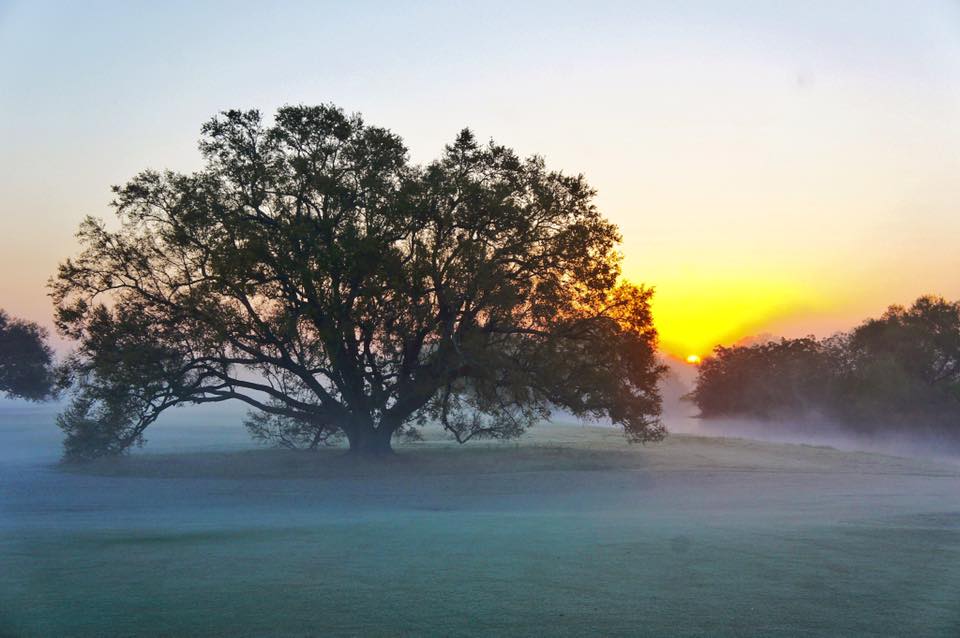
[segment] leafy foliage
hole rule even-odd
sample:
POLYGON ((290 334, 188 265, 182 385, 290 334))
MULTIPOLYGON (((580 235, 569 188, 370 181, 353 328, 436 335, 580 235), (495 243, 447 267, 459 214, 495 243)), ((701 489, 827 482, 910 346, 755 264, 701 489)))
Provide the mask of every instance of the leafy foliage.
POLYGON ((739 415, 766 417, 817 411, 858 424, 904 423, 919 420, 954 428, 960 420, 960 302, 949 302, 940 297, 926 296, 918 299, 911 307, 891 306, 880 318, 868 320, 851 332, 820 341, 810 337, 744 347, 718 348, 701 365, 696 387, 691 396, 704 416, 739 415))
POLYGON ((253 432, 303 443, 304 424, 326 437, 340 431, 355 450, 386 451, 395 432, 413 435, 417 425, 435 417, 458 439, 516 436, 556 405, 584 417, 610 417, 635 441, 663 437, 656 383, 662 371, 654 356, 656 337, 649 311, 650 290, 619 282, 618 231, 592 205, 594 193, 583 178, 546 170, 542 158, 521 159, 504 146, 479 144, 466 130, 429 166, 413 166, 399 137, 332 106, 280 108, 271 127, 255 111, 229 111, 205 124, 200 147, 207 167, 191 175, 147 170, 116 190, 117 230, 91 217, 79 229, 84 252, 61 265, 53 288, 59 330, 80 342, 73 366, 78 377, 78 403, 105 406, 118 394, 132 425, 103 435, 116 445, 91 444, 89 454, 111 453, 136 441, 161 411, 175 404, 241 400, 255 409, 253 432))
POLYGON ((57 418, 57 424, 66 435, 64 453, 65 458, 72 461, 92 458, 103 455, 118 454, 131 446, 143 444, 141 423, 138 414, 135 397, 123 388, 98 385, 84 388, 57 418))
POLYGON ((46 342, 46 330, 34 323, 9 317, 6 313, 0 310, 0 391, 8 396, 36 401, 41 401, 52 397, 55 392, 57 384, 56 372, 53 361, 53 352, 46 342))
POLYGON ((712 355, 701 362, 696 388, 691 395, 704 416, 747 414, 764 417, 800 412, 817 405, 834 389, 836 351, 828 343, 807 337, 799 339, 788 339, 749 346, 717 347, 712 355))

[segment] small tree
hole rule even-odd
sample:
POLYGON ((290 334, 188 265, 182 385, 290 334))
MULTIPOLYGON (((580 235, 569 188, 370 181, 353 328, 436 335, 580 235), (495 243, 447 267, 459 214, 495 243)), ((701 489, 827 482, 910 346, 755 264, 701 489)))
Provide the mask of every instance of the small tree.
POLYGON ((261 437, 299 445, 344 434, 353 452, 389 452, 392 438, 432 419, 439 422, 459 440, 516 436, 556 405, 584 417, 610 417, 634 441, 662 438, 654 330, 649 309, 651 290, 620 282, 617 229, 598 213, 585 178, 548 171, 539 157, 522 160, 504 146, 479 144, 464 130, 438 160, 424 167, 410 164, 400 137, 331 106, 280 108, 271 127, 255 112, 229 111, 205 124, 200 148, 207 166, 193 175, 147 171, 115 190, 119 229, 89 217, 78 232, 84 249, 78 258, 63 263, 53 284, 59 329, 80 343, 73 365, 79 382, 73 414, 66 424, 68 450, 78 457, 115 452, 141 441, 144 429, 165 409, 180 404, 241 400, 254 408, 250 428, 261 437))
POLYGON ((53 352, 46 342, 47 335, 45 330, 35 323, 9 317, 4 311, 0 310, 0 391, 9 397, 21 398, 34 401, 41 401, 52 397, 55 387, 55 378, 53 362, 53 352))

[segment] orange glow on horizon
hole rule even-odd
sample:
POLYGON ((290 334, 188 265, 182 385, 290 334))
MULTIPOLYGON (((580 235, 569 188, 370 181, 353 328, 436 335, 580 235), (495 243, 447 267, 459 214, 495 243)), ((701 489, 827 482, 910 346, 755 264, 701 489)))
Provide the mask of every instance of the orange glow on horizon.
POLYGON ((729 346, 746 337, 768 333, 780 336, 795 336, 793 332, 804 332, 804 327, 795 324, 832 307, 827 296, 787 277, 764 277, 741 272, 715 273, 711 276, 685 272, 669 278, 651 279, 656 282, 652 306, 655 327, 659 333, 659 350, 695 366, 718 345, 729 346))

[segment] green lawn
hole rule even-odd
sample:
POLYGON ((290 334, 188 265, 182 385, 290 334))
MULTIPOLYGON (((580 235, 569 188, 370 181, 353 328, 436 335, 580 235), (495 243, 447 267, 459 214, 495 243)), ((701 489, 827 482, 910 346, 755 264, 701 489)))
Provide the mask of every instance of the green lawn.
POLYGON ((339 458, 267 451, 138 456, 69 472, 42 467, 1 475, 9 489, 0 499, 0 636, 391 636, 398 635, 931 636, 960 636, 960 473, 952 466, 811 447, 675 436, 660 446, 630 447, 602 428, 544 428, 523 445, 448 449, 435 442, 404 448, 394 462, 353 467, 339 458))

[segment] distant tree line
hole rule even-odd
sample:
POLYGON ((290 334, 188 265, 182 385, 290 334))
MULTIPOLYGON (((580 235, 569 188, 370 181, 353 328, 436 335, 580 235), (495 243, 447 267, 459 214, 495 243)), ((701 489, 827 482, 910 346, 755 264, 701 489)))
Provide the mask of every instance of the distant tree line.
POLYGON ((908 423, 960 431, 960 302, 951 302, 933 295, 918 298, 909 308, 893 305, 879 318, 869 319, 853 330, 824 339, 806 337, 745 346, 719 347, 701 364, 695 390, 689 395, 705 417, 740 416, 767 418, 794 416, 813 412, 857 426, 861 429, 908 423))

